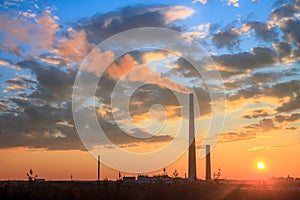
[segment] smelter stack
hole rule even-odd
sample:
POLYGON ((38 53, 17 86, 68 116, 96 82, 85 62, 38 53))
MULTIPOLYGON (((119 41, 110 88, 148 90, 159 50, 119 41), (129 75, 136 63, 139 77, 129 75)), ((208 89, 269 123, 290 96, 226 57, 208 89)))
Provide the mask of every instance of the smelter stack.
POLYGON ((191 94, 189 94, 189 140, 188 165, 188 175, 189 179, 194 180, 196 180, 196 157, 195 140, 195 136, 194 117, 194 96, 191 92, 191 94))

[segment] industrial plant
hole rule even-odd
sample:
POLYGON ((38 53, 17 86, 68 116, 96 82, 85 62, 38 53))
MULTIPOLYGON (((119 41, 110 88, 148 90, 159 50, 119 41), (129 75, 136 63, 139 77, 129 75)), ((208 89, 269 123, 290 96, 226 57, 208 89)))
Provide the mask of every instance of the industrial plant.
MULTIPOLYGON (((194 108, 194 94, 190 92, 189 97, 189 136, 188 163, 188 177, 183 178, 188 181, 196 181, 197 179, 196 155, 195 136, 195 129, 194 108)), ((133 176, 126 176, 122 177, 122 181, 125 183, 146 183, 167 182, 172 182, 173 178, 169 177, 169 176, 165 174, 163 175, 152 176, 138 175, 137 177, 133 176)), ((210 145, 205 145, 206 155, 206 167, 205 180, 210 182, 211 178, 211 172, 210 145)), ((97 181, 100 182, 100 155, 98 155, 97 176, 97 181)))

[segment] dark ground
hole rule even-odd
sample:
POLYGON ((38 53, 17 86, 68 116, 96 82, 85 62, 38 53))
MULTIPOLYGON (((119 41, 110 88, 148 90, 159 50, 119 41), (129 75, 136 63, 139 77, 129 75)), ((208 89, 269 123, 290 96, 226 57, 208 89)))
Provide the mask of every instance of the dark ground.
POLYGON ((195 200, 199 199, 203 200, 207 199, 212 200, 216 200, 220 199, 227 200, 249 200, 247 199, 262 200, 278 199, 282 200, 289 199, 300 199, 300 188, 290 187, 271 188, 256 186, 248 186, 224 184, 211 184, 191 182, 174 183, 170 184, 165 183, 149 184, 126 184, 122 183, 118 184, 109 182, 98 184, 94 182, 48 182, 40 183, 16 182, 10 181, 12 182, 0 182, 0 199, 10 200, 11 199, 26 199, 30 200, 41 199, 46 200, 75 199, 93 200, 97 199, 110 200, 118 199, 125 200, 129 199, 146 200, 156 200, 160 199, 165 200, 195 200))

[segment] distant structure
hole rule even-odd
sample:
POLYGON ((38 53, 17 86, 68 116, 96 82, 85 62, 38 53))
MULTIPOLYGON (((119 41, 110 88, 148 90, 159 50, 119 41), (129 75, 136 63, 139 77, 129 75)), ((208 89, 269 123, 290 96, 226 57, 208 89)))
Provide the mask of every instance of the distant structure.
POLYGON ((210 181, 211 179, 211 166, 210 151, 210 145, 206 145, 206 181, 210 181))
POLYGON ((123 180, 123 182, 126 183, 136 183, 136 177, 135 176, 125 177, 124 175, 123 180))
POLYGON ((100 181, 100 155, 98 155, 98 167, 97 172, 98 174, 97 179, 99 183, 100 181))
POLYGON ((160 183, 158 182, 170 183, 174 180, 173 179, 167 175, 163 175, 153 176, 152 177, 150 176, 139 175, 137 178, 137 180, 135 176, 131 176, 123 177, 123 183, 131 184, 134 183, 138 183, 142 184, 147 183, 160 183))
POLYGON ((35 181, 36 183, 40 183, 45 182, 45 179, 43 178, 36 178, 35 181))
POLYGON ((189 145, 188 160, 188 178, 192 180, 196 180, 196 157, 195 142, 195 138, 194 119, 194 96, 191 92, 191 94, 189 94, 189 143, 190 147, 189 145))

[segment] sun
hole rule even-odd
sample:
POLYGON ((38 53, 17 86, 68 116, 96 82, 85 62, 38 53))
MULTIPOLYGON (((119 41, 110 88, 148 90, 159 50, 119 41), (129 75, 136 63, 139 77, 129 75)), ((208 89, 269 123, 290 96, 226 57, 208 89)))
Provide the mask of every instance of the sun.
POLYGON ((257 163, 257 168, 261 170, 265 169, 265 163, 260 161, 260 162, 257 163))

